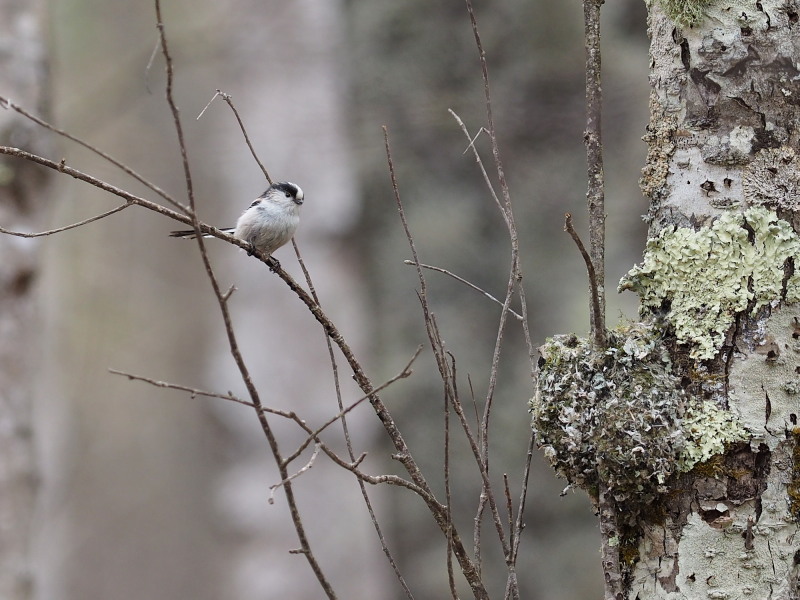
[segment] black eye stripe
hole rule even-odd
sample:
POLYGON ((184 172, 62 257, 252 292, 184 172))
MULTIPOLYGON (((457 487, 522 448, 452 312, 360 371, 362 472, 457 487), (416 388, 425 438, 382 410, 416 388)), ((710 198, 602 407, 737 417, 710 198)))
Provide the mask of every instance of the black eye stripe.
POLYGON ((299 190, 296 185, 288 182, 280 182, 272 185, 271 188, 279 191, 284 193, 287 198, 293 198, 297 196, 299 190))

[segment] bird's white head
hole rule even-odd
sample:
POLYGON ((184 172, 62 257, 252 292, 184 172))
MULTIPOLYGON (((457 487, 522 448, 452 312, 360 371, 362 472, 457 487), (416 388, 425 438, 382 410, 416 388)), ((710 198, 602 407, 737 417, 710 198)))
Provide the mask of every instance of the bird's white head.
POLYGON ((304 200, 304 194, 301 188, 295 184, 290 182, 275 182, 262 194, 261 198, 283 205, 298 206, 302 204, 304 200))

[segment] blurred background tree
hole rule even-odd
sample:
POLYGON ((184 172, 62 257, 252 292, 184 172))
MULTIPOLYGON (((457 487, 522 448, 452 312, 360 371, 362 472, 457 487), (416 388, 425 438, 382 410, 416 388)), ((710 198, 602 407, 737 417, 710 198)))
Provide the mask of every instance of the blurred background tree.
MULTIPOLYGON (((218 87, 233 96, 259 154, 275 178, 299 182, 307 198, 297 239, 325 307, 365 361, 376 382, 395 374, 425 337, 405 240, 398 222, 382 148, 381 125, 388 125, 403 198, 422 261, 448 268, 498 296, 505 286, 509 250, 504 229, 448 107, 458 113, 475 133, 483 123, 483 92, 474 40, 462 1, 369 2, 172 0, 164 6, 176 68, 176 96, 184 118, 202 219, 228 226, 265 185, 226 106, 218 102, 198 121, 194 120, 218 87)), ((42 567, 40 597, 65 599, 322 597, 302 558, 286 553, 296 545, 283 502, 267 505, 268 486, 278 481, 256 421, 249 410, 140 386, 106 372, 109 367, 211 389, 242 391, 195 247, 167 238, 170 223, 136 210, 46 240, 40 293, 46 316, 36 419, 45 472, 36 559, 42 567)), ((565 331, 587 332, 587 285, 582 262, 561 224, 568 210, 581 226, 585 193, 582 20, 580 4, 521 0, 494 0, 476 5, 493 84, 494 112, 518 222, 534 340, 565 331)), ((163 95, 163 63, 146 68, 157 39, 152 5, 130 0, 62 0, 51 5, 55 120, 59 125, 106 150, 181 198, 180 158, 163 95)), ((323 335, 307 313, 263 266, 220 244, 211 247, 213 261, 238 290, 230 301, 244 350, 267 404, 321 420, 336 411, 323 335)), ((639 216, 648 209, 636 184, 646 149, 640 140, 648 116, 646 12, 641 0, 623 0, 604 8, 604 72, 609 288, 638 260, 646 229, 639 216)), ((589 597, 601 590, 595 521, 583 496, 557 497, 562 485, 537 458, 531 482, 520 570, 524 597, 560 600, 589 597)), ((403 597, 374 537, 352 476, 322 460, 295 484, 317 555, 343 599, 403 597)), ((421 502, 399 489, 371 489, 391 546, 417 598, 447 595, 444 542, 421 502)), ((458 283, 430 274, 431 301, 468 390, 467 373, 478 399, 484 397, 499 308, 458 283)), ((523 339, 508 336, 495 411, 492 464, 515 479, 522 470, 529 423, 526 403, 532 389, 523 339)), ((429 355, 421 356, 413 376, 384 394, 419 461, 431 472, 441 469, 441 386, 429 355)), ((54 226, 110 208, 106 195, 62 177, 46 201, 54 226)), ((356 448, 368 451, 367 472, 391 470, 387 444, 368 409, 350 417, 356 448)), ((454 497, 463 516, 475 514, 477 478, 471 465, 454 467, 454 497)), ((135 191, 143 191, 83 150, 61 146, 71 164, 135 191)), ((609 296, 609 326, 619 314, 634 315, 634 297, 609 296)), ((488 546, 486 571, 493 586, 502 590, 505 567, 488 546)), ((291 273, 300 274, 290 248, 276 254, 291 273)), ((298 436, 288 426, 281 434, 288 447, 298 436)), ((344 398, 361 395, 350 384, 344 398)), ((485 138, 475 143, 488 156, 485 138)))
MULTIPOLYGON (((39 480, 33 438, 33 394, 30 384, 38 362, 37 351, 41 342, 40 311, 35 302, 41 245, 37 239, 0 236, 0 414, 0 549, 0 597, 12 600, 27 600, 33 591, 31 568, 31 536, 35 513, 35 500, 39 480)), ((44 114, 48 111, 49 83, 46 44, 45 1, 0 0, 0 38, 3 49, 0 53, 0 86, 6 94, 44 114)), ((39 226, 47 204, 42 201, 50 176, 35 165, 3 156, 0 160, 0 222, 12 229, 30 229, 39 226)), ((0 111, 0 138, 45 153, 47 146, 44 137, 35 125, 8 110, 0 111)))

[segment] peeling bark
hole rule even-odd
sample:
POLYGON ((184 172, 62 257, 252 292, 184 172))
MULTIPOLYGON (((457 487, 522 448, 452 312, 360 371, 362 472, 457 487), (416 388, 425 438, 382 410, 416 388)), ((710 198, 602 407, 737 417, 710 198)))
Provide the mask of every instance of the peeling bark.
MULTIPOLYGON (((753 250, 748 256, 755 264, 783 272, 781 291, 756 311, 753 275, 741 282, 741 291, 749 309, 739 312, 712 360, 690 359, 681 343, 672 350, 686 388, 733 412, 751 436, 750 444, 736 444, 673 481, 659 508, 638 524, 638 552, 629 562, 629 598, 642 600, 660 598, 799 598, 797 521, 800 516, 800 470, 797 466, 800 441, 800 306, 786 302, 797 261, 793 255, 777 264, 748 231, 753 250)), ((650 5, 651 65, 651 119, 645 139, 650 149, 640 186, 650 201, 650 238, 682 226, 695 230, 710 226, 722 214, 764 206, 798 231, 800 164, 797 157, 800 134, 800 9, 796 0, 715 1, 703 6, 702 18, 691 27, 675 23, 657 0, 650 5)), ((715 247, 699 261, 695 277, 702 278, 716 263, 715 247)))

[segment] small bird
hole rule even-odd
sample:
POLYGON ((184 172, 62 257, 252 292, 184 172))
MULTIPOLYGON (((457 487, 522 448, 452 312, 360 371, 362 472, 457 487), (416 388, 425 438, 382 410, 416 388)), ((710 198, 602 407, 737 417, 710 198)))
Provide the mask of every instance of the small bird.
MULTIPOLYGON (((299 224, 299 208, 305 199, 301 187, 291 182, 279 182, 273 184, 247 208, 239 218, 234 228, 221 229, 222 232, 232 234, 237 238, 250 244, 261 253, 269 255, 289 241, 293 236, 299 224)), ((171 231, 171 237, 195 238, 195 230, 171 231)), ((214 237, 207 234, 203 237, 214 237)))

